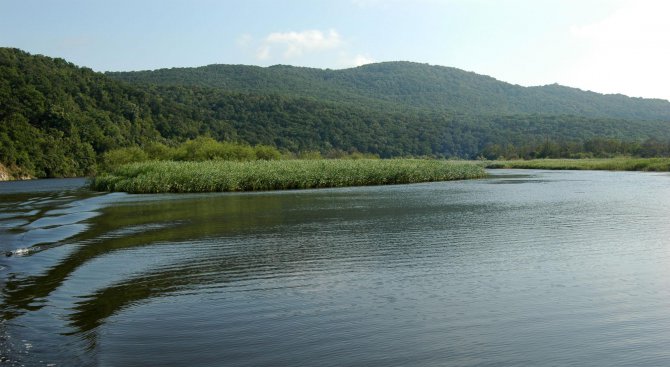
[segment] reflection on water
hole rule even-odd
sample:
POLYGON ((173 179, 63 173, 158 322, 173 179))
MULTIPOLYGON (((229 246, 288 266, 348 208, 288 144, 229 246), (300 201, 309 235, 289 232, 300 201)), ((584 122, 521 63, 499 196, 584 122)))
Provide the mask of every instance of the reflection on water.
POLYGON ((1 349, 7 365, 221 365, 381 365, 583 364, 587 365, 668 364, 670 357, 665 348, 670 338, 670 289, 667 285, 670 200, 670 176, 663 174, 588 172, 497 171, 497 177, 485 180, 397 186, 241 194, 155 195, 102 194, 85 190, 83 180, 29 183, 30 187, 0 185, 0 250, 10 255, 0 261, 2 300, 1 349))

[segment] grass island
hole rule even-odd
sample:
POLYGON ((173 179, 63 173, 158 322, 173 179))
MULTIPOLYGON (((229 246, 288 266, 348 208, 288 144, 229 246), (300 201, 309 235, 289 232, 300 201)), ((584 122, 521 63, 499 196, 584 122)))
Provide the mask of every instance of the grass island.
POLYGON ((185 161, 150 161, 121 165, 93 178, 90 185, 93 189, 101 191, 121 191, 131 193, 178 193, 201 192, 258 191, 398 184, 482 178, 486 176, 484 166, 473 162, 419 159, 361 159, 353 160, 343 159, 297 160, 277 160, 235 161, 212 160, 199 162, 185 161))

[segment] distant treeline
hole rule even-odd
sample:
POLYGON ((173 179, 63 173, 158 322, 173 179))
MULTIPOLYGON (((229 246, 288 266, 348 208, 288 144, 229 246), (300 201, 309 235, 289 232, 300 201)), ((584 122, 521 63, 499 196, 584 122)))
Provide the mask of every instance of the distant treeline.
POLYGON ((633 98, 622 95, 606 95, 558 85, 549 85, 534 87, 524 87, 497 80, 491 77, 454 68, 410 62, 382 62, 341 70, 329 70, 281 65, 266 67, 239 65, 211 65, 194 68, 176 68, 147 71, 106 73, 112 78, 140 86, 151 85, 210 88, 218 91, 248 94, 273 94, 296 98, 313 98, 318 100, 377 110, 403 112, 413 109, 460 114, 497 116, 531 114, 580 116, 584 117, 635 120, 667 120, 670 115, 670 102, 658 99, 633 98))
POLYGON ((585 158, 609 158, 623 156, 650 158, 651 157, 670 157, 670 140, 661 140, 654 138, 650 138, 641 142, 602 138, 595 138, 584 141, 558 141, 547 139, 541 142, 535 142, 519 145, 509 143, 487 145, 482 151, 480 157, 491 160, 502 159, 508 160, 519 159, 564 158, 578 159, 585 158))

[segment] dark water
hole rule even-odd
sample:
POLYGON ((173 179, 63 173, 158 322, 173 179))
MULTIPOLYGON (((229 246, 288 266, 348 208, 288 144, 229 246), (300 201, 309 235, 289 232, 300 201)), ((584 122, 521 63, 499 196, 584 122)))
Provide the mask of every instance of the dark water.
POLYGON ((13 254, 0 259, 3 319, 0 330, 1 365, 60 366, 495 366, 503 365, 662 366, 670 363, 670 174, 591 172, 494 171, 496 177, 484 180, 397 186, 241 194, 160 195, 98 194, 84 189, 84 180, 54 180, 0 184, 0 251, 13 254))

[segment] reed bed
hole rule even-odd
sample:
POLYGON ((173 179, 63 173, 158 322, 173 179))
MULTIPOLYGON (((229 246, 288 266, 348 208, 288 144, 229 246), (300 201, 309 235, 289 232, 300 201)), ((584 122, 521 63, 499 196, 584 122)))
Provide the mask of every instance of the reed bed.
POLYGON ((435 160, 405 159, 380 160, 374 159, 362 159, 360 160, 293 160, 236 162, 232 161, 179 162, 169 161, 154 161, 128 164, 115 168, 92 179, 91 184, 93 189, 101 191, 121 191, 131 193, 176 193, 199 192, 256 191, 375 185, 399 184, 481 178, 486 176, 484 168, 480 165, 471 162, 435 160))
POLYGON ((547 159, 508 161, 492 161, 485 164, 485 168, 506 168, 529 169, 571 170, 600 170, 623 171, 651 171, 666 172, 670 171, 670 158, 630 158, 622 157, 620 158, 592 159, 547 159))

